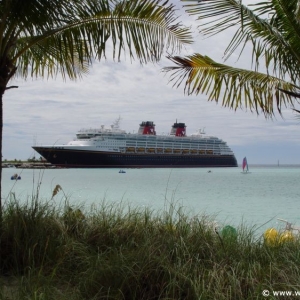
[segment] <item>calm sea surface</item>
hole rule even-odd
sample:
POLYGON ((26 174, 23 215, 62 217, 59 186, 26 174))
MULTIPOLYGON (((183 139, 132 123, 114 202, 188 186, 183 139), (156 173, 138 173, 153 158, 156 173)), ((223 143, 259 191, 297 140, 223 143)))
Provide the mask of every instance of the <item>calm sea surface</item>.
POLYGON ((259 167, 250 167, 251 174, 241 174, 241 168, 212 168, 210 174, 206 168, 184 169, 124 169, 126 174, 119 174, 119 169, 54 169, 38 170, 26 169, 22 170, 13 168, 3 169, 2 180, 3 197, 8 200, 8 195, 12 191, 20 201, 25 201, 32 195, 40 182, 40 194, 42 199, 46 200, 51 198, 54 187, 58 184, 62 187, 64 194, 61 191, 56 196, 53 201, 58 204, 62 202, 65 193, 69 199, 69 203, 84 205, 90 208, 92 204, 116 202, 130 203, 130 207, 148 207, 155 210, 165 209, 172 203, 184 208, 186 212, 196 215, 204 215, 215 216, 218 222, 235 226, 244 225, 266 228, 278 225, 276 218, 286 219, 300 226, 300 167, 273 167, 261 166, 259 167), (19 173, 22 179, 17 182, 9 178, 15 173, 19 173))

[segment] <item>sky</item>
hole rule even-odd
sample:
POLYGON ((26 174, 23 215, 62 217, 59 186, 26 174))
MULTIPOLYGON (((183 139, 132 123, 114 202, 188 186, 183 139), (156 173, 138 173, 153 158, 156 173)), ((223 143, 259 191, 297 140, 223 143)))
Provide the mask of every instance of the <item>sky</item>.
MULTIPOLYGON (((176 121, 185 123, 187 127, 187 134, 191 134, 203 128, 208 136, 215 136, 225 141, 234 152, 239 164, 246 155, 249 164, 300 164, 300 118, 288 108, 283 109, 283 117, 277 115, 274 119, 265 119, 263 114, 258 115, 244 109, 234 111, 213 102, 207 102, 207 95, 185 96, 183 86, 176 88, 169 82, 170 76, 162 72, 162 68, 172 64, 165 57, 157 64, 149 64, 141 66, 139 62, 124 58, 119 62, 114 62, 108 52, 107 59, 93 64, 89 74, 79 81, 63 81, 60 77, 50 80, 40 78, 28 79, 17 78, 11 81, 10 85, 18 85, 19 89, 10 89, 4 94, 3 159, 17 159, 26 160, 34 156, 33 145, 51 144, 65 144, 74 139, 76 132, 83 128, 98 128, 102 125, 109 126, 121 115, 120 127, 128 132, 137 132, 141 121, 154 121, 157 134, 170 132, 172 124, 176 121)), ((224 63, 223 53, 232 37, 232 32, 224 32, 214 37, 205 38, 199 34, 196 27, 199 23, 194 18, 183 13, 180 1, 172 1, 180 9, 177 13, 185 26, 192 26, 195 43, 185 47, 179 55, 184 56, 196 53, 207 55, 216 61, 224 63)), ((236 67, 251 68, 251 51, 247 49, 239 60, 237 52, 225 63, 236 67)), ((246 4, 258 2, 254 0, 247 0, 246 4)))

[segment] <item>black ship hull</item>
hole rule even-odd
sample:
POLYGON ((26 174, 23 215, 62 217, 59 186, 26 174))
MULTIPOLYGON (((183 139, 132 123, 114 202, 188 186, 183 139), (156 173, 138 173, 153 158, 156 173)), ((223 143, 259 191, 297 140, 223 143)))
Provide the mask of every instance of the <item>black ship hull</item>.
POLYGON ((157 168, 180 167, 184 168, 201 167, 237 167, 237 161, 234 155, 198 155, 176 154, 153 154, 145 153, 141 154, 135 153, 119 153, 92 151, 85 151, 53 148, 41 147, 32 147, 49 162, 55 166, 71 168, 147 168, 157 168))

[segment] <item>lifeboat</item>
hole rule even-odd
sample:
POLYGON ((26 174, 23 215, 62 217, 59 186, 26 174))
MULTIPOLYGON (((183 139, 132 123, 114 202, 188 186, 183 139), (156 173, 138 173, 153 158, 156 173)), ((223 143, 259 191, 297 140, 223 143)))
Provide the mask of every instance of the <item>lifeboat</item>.
POLYGON ((149 148, 148 147, 147 152, 151 152, 151 153, 155 152, 155 149, 153 148, 149 148))
POLYGON ((165 154, 166 153, 170 153, 172 150, 169 148, 165 148, 167 149, 164 149, 165 154))
POLYGON ((181 150, 179 149, 174 149, 173 152, 176 153, 181 153, 181 150))
POLYGON ((138 148, 138 150, 137 148, 138 152, 144 152, 145 150, 145 148, 138 148))
POLYGON ((205 150, 200 150, 199 153, 201 154, 205 154, 205 150))
POLYGON ((213 150, 207 150, 207 152, 206 150, 207 154, 213 154, 213 150))

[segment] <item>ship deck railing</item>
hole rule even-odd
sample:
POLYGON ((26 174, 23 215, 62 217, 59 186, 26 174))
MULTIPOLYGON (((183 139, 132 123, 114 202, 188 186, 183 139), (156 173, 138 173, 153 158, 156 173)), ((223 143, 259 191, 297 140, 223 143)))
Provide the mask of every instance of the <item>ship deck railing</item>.
POLYGON ((231 150, 223 151, 219 149, 213 149, 209 148, 203 149, 197 149, 189 148, 191 149, 183 148, 175 148, 173 149, 169 147, 123 147, 120 149, 122 153, 133 154, 171 154, 192 155, 233 155, 233 153, 231 150))

